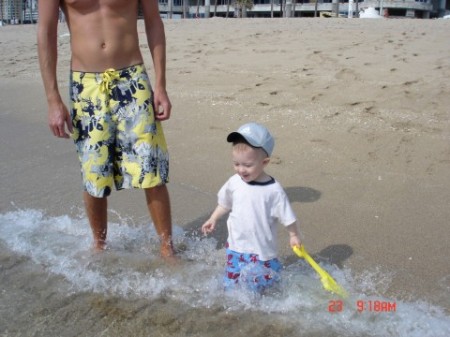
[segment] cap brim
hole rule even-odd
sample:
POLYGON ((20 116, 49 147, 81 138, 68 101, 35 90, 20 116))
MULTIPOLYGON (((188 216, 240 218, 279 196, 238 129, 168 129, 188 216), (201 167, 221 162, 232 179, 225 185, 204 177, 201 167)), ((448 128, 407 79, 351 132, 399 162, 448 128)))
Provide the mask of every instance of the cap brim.
POLYGON ((227 137, 227 142, 234 142, 240 140, 246 140, 246 139, 243 135, 238 132, 231 132, 227 137))

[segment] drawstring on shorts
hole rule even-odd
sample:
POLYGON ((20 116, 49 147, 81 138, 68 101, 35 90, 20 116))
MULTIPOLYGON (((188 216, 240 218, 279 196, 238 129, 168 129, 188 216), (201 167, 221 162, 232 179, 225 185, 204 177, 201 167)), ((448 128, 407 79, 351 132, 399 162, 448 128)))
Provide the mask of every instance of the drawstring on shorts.
POLYGON ((102 93, 106 93, 110 91, 113 81, 116 80, 120 79, 120 77, 116 70, 112 68, 109 68, 102 73, 102 80, 100 84, 100 90, 102 93))

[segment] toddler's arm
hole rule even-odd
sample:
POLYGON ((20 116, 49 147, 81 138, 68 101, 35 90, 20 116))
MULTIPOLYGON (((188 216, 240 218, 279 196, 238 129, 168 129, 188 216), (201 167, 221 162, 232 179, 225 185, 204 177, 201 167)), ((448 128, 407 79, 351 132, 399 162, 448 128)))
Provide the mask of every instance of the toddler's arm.
POLYGON ((301 241, 299 237, 297 226, 297 222, 294 222, 294 223, 286 227, 289 233, 290 239, 290 246, 292 247, 297 246, 301 246, 301 241))
POLYGON ((202 232, 206 235, 214 231, 217 221, 224 215, 229 212, 229 210, 219 205, 218 205, 210 217, 202 226, 202 232))

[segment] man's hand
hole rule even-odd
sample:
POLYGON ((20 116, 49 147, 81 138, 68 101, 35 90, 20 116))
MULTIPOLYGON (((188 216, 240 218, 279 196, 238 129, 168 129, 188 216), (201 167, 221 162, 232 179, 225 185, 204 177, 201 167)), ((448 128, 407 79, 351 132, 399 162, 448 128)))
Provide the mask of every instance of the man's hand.
POLYGON ((55 136, 61 138, 70 138, 70 134, 73 130, 71 118, 66 107, 62 102, 56 105, 49 107, 48 116, 48 121, 50 129, 55 136), (66 131, 66 125, 68 131, 66 131))
POLYGON ((167 120, 170 118, 172 106, 167 93, 165 90, 157 89, 154 92, 154 96, 155 118, 156 120, 161 121, 167 120))

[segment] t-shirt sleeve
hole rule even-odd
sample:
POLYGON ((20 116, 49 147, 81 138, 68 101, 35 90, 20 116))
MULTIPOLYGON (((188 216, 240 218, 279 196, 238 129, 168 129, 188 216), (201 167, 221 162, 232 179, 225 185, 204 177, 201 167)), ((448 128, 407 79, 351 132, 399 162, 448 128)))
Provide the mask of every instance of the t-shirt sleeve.
POLYGON ((217 198, 218 196, 218 205, 219 205, 227 209, 231 209, 232 207, 232 197, 230 184, 230 180, 228 180, 221 188, 218 193, 217 198))
POLYGON ((275 215, 278 219, 279 223, 283 225, 284 226, 288 226, 292 224, 296 221, 297 221, 297 218, 290 204, 290 202, 285 192, 280 192, 278 197, 278 201, 275 208, 275 215))

